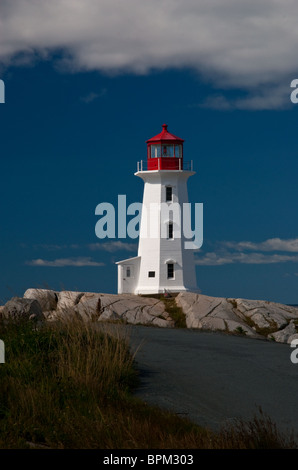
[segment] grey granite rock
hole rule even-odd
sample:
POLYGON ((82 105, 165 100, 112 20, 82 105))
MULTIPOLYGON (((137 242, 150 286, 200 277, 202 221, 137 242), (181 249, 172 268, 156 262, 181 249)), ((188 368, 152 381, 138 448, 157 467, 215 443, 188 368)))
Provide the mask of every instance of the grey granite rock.
MULTIPOLYGON (((296 332, 294 320, 298 319, 298 308, 292 307, 277 303, 265 301, 234 298, 213 297, 191 292, 181 292, 175 299, 177 304, 185 314, 187 328, 194 328, 224 331, 237 334, 244 334, 248 336, 268 337, 280 342, 287 342, 296 332)), ((132 324, 154 325, 165 328, 173 328, 175 323, 167 312, 165 304, 162 300, 130 294, 112 294, 85 292, 63 291, 58 293, 50 290, 42 289, 28 289, 24 295, 24 301, 36 302, 42 310, 45 318, 50 321, 58 318, 67 319, 78 317, 86 321, 121 321, 132 324)), ((3 312, 7 311, 4 306, 3 312)))
POLYGON ((275 341, 285 343, 289 342, 288 341, 288 340, 291 336, 296 334, 296 330, 295 325, 293 320, 291 320, 289 324, 286 327, 279 331, 275 332, 270 335, 270 337, 273 337, 275 341))
POLYGON ((27 289, 23 297, 29 299, 34 299, 38 301, 40 305, 43 312, 52 311, 52 310, 56 310, 57 307, 58 297, 57 293, 52 290, 42 289, 36 289, 30 288, 32 289, 27 289))
POLYGON ((32 320, 43 320, 44 318, 41 307, 38 301, 34 299, 27 299, 16 297, 14 297, 6 303, 2 311, 2 316, 5 318, 10 318, 14 319, 25 318, 32 320))
MULTIPOLYGON (((250 336, 258 336, 262 333, 261 329, 273 330, 274 334, 283 341, 287 340, 287 329, 284 334, 279 331, 288 326, 289 319, 298 319, 298 308, 292 307, 277 303, 259 300, 254 300, 214 297, 188 292, 181 292, 176 298, 177 305, 181 307, 186 316, 187 328, 195 328, 224 330, 232 332, 243 331, 250 336)), ((293 335, 293 325, 290 330, 293 335)))

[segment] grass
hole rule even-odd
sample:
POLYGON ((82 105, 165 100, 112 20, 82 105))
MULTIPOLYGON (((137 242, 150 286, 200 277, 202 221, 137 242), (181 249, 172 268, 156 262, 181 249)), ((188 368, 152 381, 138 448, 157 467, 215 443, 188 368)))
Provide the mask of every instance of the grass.
POLYGON ((250 317, 246 317, 245 320, 246 324, 255 330, 257 334, 259 334, 265 337, 267 337, 271 334, 275 332, 279 329, 276 322, 273 320, 267 319, 267 323, 268 322, 270 326, 266 327, 259 327, 250 317))
POLYGON ((134 358, 129 349, 127 338, 119 325, 86 323, 81 321, 45 323, 38 326, 30 321, 20 320, 0 323, 0 338, 5 341, 6 363, 0 365, 0 448, 32 448, 71 449, 99 448, 103 449, 140 448, 144 449, 239 448, 278 448, 295 447, 294 439, 284 437, 269 419, 262 415, 248 423, 238 421, 217 433, 198 426, 174 414, 148 405, 132 396, 132 392, 138 383, 138 374, 134 364, 134 358))
POLYGON ((167 298, 162 298, 163 301, 165 305, 165 309, 175 323, 173 325, 177 328, 186 328, 186 317, 182 309, 182 308, 177 305, 174 297, 171 297, 167 298))
POLYGON ((245 336, 246 335, 246 331, 240 326, 236 327, 238 328, 235 328, 233 332, 236 334, 245 336))
POLYGON ((174 319, 174 324, 175 328, 185 328, 187 327, 186 322, 186 317, 181 307, 178 306, 175 300, 175 297, 177 297, 178 293, 172 293, 167 297, 166 298, 164 294, 146 294, 141 296, 144 297, 149 297, 154 298, 163 302, 164 302, 166 311, 170 316, 173 321, 174 319))

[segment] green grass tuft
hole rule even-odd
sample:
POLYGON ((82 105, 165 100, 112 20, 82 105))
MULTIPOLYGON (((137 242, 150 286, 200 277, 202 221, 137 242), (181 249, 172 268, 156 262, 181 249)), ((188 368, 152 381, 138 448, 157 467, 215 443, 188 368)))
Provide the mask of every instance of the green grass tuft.
POLYGON ((185 328, 187 327, 186 322, 186 317, 181 307, 179 307, 176 303, 175 298, 171 297, 169 298, 164 298, 162 299, 165 305, 165 309, 175 323, 175 327, 178 328, 185 328))

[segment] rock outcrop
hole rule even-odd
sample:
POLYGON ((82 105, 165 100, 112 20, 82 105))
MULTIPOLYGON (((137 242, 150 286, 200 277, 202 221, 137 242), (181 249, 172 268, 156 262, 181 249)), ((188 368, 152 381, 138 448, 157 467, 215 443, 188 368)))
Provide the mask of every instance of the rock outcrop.
POLYGON ((32 299, 37 300, 41 307, 42 311, 47 311, 56 310, 57 306, 58 298, 57 294, 54 291, 45 289, 28 289, 25 293, 23 297, 26 299, 32 299))
POLYGON ((6 303, 2 310, 1 314, 3 318, 10 318, 17 319, 22 317, 27 318, 31 320, 43 320, 44 318, 41 307, 38 301, 33 299, 14 297, 6 303))
MULTIPOLYGON (((165 328, 173 328, 175 323, 166 309, 168 304, 161 300, 151 297, 146 297, 130 294, 113 294, 66 291, 57 292, 45 289, 28 289, 25 293, 23 298, 14 298, 7 302, 5 306, 0 308, 0 317, 14 317, 25 316, 31 319, 53 321, 57 319, 71 319, 76 316, 86 321, 119 321, 132 324, 152 325, 165 328)), ((186 321, 187 328, 222 331, 234 334, 240 334, 253 337, 265 338, 279 342, 289 342, 298 337, 298 308, 267 301, 213 297, 190 292, 181 292, 175 297, 175 301, 186 321)))
POLYGON ((23 296, 28 299, 29 296, 39 302, 42 307, 44 316, 50 321, 61 318, 71 318, 74 314, 86 321, 121 321, 132 324, 154 325, 161 327, 174 327, 174 322, 166 311, 164 302, 157 299, 127 294, 115 295, 117 294, 91 293, 87 293, 68 291, 56 292, 37 289, 28 289, 23 296), (52 303, 40 301, 43 295, 47 299, 53 299, 52 303), (57 298, 55 306, 54 304, 54 298, 57 298), (49 304, 54 308, 48 309, 49 304))
POLYGON ((275 341, 280 342, 285 342, 283 343, 291 342, 291 340, 295 338, 297 332, 296 327, 294 320, 291 320, 289 324, 284 328, 278 331, 274 332, 270 335, 275 341))
POLYGON ((217 330, 223 330, 228 332, 253 336, 265 337, 280 342, 287 342, 291 336, 296 333, 296 323, 298 323, 298 308, 293 307, 277 303, 265 301, 228 298, 217 298, 189 292, 181 292, 176 298, 177 305, 181 307, 186 316, 186 324, 188 328, 195 328, 217 330))

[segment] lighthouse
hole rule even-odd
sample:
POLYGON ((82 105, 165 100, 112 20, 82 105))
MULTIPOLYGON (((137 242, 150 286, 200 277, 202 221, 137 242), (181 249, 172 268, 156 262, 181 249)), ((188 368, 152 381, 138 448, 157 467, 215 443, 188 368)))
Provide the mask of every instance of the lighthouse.
POLYGON ((138 162, 136 176, 141 178, 144 182, 144 189, 137 256, 118 262, 118 293, 149 294, 196 290, 196 278, 193 249, 189 249, 183 229, 185 225, 183 221, 187 216, 190 221, 189 207, 187 185, 188 178, 194 174, 192 161, 184 161, 183 148, 184 140, 169 132, 167 124, 163 124, 161 133, 147 140, 147 160, 138 162))

